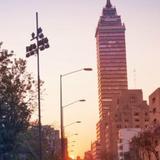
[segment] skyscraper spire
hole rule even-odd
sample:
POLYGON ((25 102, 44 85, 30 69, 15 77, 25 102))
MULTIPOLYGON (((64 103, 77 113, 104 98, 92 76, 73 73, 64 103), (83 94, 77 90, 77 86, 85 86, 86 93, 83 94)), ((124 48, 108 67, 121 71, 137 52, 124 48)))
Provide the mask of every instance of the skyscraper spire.
POLYGON ((106 8, 107 6, 107 8, 111 8, 112 6, 111 2, 109 1, 111 0, 107 0, 106 8))

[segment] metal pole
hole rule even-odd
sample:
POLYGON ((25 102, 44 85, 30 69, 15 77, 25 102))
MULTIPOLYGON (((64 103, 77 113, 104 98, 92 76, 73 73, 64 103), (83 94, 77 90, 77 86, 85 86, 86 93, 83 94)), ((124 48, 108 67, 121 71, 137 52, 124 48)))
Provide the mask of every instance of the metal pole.
POLYGON ((39 122, 38 120, 39 128, 39 160, 42 160, 42 143, 41 139, 42 141, 41 135, 42 137, 41 130, 41 110, 40 95, 40 69, 39 65, 40 67, 39 63, 40 65, 39 58, 39 47, 38 40, 39 42, 38 35, 38 12, 36 12, 36 33, 37 47, 37 72, 38 86, 38 114, 39 122))
POLYGON ((64 139, 64 133, 63 118, 63 111, 62 96, 62 75, 60 75, 60 114, 61 128, 61 159, 64 160, 65 160, 65 154, 64 139))
POLYGON ((60 123, 61 127, 61 158, 62 160, 66 160, 67 159, 66 156, 67 158, 66 152, 67 148, 65 142, 65 134, 64 129, 63 118, 64 120, 63 113, 63 106, 62 99, 63 101, 62 95, 63 97, 62 92, 62 78, 65 76, 78 72, 83 70, 87 71, 91 71, 93 69, 89 68, 84 68, 70 72, 66 73, 67 74, 60 75, 60 119, 61 125, 60 123))

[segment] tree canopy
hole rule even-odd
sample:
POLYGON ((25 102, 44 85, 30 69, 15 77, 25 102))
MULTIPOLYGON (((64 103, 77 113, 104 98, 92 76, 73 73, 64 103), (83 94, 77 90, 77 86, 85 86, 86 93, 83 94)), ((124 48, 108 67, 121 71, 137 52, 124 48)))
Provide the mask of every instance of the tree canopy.
POLYGON ((10 160, 13 155, 17 137, 19 133, 24 131, 27 130, 27 129, 29 125, 29 121, 34 108, 35 102, 35 92, 34 88, 36 81, 32 78, 31 74, 27 73, 26 68, 26 60, 24 60, 20 58, 18 59, 14 58, 14 57, 13 53, 9 54, 5 51, 2 51, 0 55, 0 159, 5 159, 5 157, 10 156, 10 160))
POLYGON ((146 157, 149 159, 147 160, 151 160, 151 156, 155 158, 157 160, 159 160, 159 156, 157 150, 158 145, 159 147, 160 130, 160 126, 159 125, 151 128, 149 128, 138 135, 139 136, 133 137, 131 144, 131 149, 130 153, 134 156, 131 157, 136 157, 133 159, 138 160, 142 160, 146 157))

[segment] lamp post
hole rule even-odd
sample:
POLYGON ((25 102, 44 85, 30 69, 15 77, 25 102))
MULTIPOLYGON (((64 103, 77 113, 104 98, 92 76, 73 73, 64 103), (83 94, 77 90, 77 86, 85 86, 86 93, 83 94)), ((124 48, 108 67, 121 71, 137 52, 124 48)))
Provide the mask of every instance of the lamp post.
POLYGON ((83 99, 79 99, 81 100, 77 100, 72 102, 68 104, 63 106, 63 109, 73 104, 80 102, 85 102, 87 100, 83 99))
POLYGON ((64 137, 65 139, 64 130, 64 126, 63 122, 64 124, 63 119, 63 104, 62 100, 63 101, 62 86, 62 81, 63 77, 76 73, 82 71, 92 71, 92 68, 81 68, 83 69, 75 70, 71 72, 65 73, 67 74, 60 75, 60 118, 61 132, 61 156, 62 160, 65 160, 65 152, 64 137))
POLYGON ((65 127, 67 127, 77 123, 81 123, 81 121, 77 121, 73 122, 64 126, 65 127))
POLYGON ((77 133, 73 133, 75 134, 72 134, 66 137, 70 137, 69 138, 74 136, 78 136, 80 134, 77 133))
POLYGON ((79 134, 77 133, 73 134, 70 136, 77 136, 79 134))
POLYGON ((42 144, 41 140, 42 142, 41 127, 41 110, 40 93, 40 67, 39 54, 39 50, 42 51, 48 48, 49 48, 48 38, 44 36, 42 32, 42 28, 38 26, 38 12, 36 12, 36 34, 33 32, 31 35, 31 41, 36 40, 36 43, 31 44, 31 45, 26 47, 26 56, 27 58, 33 55, 37 55, 37 72, 38 88, 38 120, 39 136, 39 160, 42 160, 42 144))

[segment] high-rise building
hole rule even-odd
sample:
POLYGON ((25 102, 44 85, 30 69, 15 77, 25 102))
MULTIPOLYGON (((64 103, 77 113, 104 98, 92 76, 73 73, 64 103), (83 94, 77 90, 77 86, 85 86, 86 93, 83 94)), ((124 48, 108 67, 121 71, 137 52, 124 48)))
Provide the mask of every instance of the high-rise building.
MULTIPOLYGON (((112 99, 113 99, 115 95, 119 94, 122 90, 126 90, 128 88, 127 77, 126 53, 125 38, 125 27, 123 23, 121 22, 121 18, 117 13, 116 8, 113 7, 110 1, 111 0, 107 0, 106 6, 103 9, 102 14, 100 17, 97 28, 95 36, 96 37, 97 53, 97 60, 98 80, 99 102, 99 113, 100 119, 98 123, 97 124, 97 134, 98 139, 97 139, 101 145, 102 149, 102 153, 106 151, 106 141, 105 137, 106 123, 109 123, 109 117, 108 115, 112 106, 112 99)), ((112 137, 108 137, 108 141, 112 141, 111 140, 112 137)))
POLYGON ((107 6, 103 9, 102 14, 98 23, 98 26, 96 32, 97 52, 97 56, 98 78, 99 91, 100 109, 99 107, 100 114, 100 118, 103 118, 102 119, 106 117, 107 110, 111 107, 112 97, 115 94, 120 93, 121 90, 126 89, 127 89, 127 76, 126 57, 125 36, 125 27, 123 23, 122 25, 121 19, 119 15, 117 15, 116 8, 113 8, 109 0, 107 2, 107 6))

